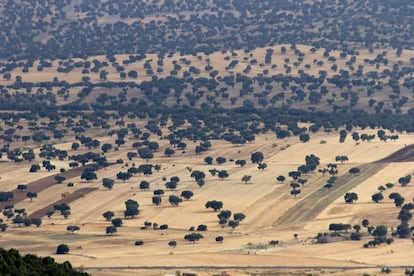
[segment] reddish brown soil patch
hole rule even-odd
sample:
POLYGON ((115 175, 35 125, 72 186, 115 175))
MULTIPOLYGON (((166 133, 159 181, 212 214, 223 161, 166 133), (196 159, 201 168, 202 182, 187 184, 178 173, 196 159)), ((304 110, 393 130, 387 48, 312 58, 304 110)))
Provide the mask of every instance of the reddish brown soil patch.
POLYGON ((53 206, 57 204, 61 204, 64 203, 68 204, 73 201, 82 197, 89 193, 98 189, 99 188, 82 188, 78 190, 77 190, 71 194, 66 197, 54 202, 47 206, 34 212, 27 217, 32 218, 41 218, 44 216, 46 216, 48 211, 53 210, 53 206))
POLYGON ((408 145, 401 149, 395 152, 388 156, 383 159, 376 161, 377 162, 387 162, 385 163, 394 162, 414 162, 414 144, 410 145, 408 145))
POLYGON ((27 190, 22 192, 16 189, 12 190, 14 194, 14 199, 7 202, 0 202, 0 210, 4 209, 4 206, 18 203, 24 200, 28 191, 33 192, 39 193, 44 190, 56 184, 55 176, 60 175, 68 179, 76 177, 81 175, 83 171, 87 166, 83 167, 80 167, 73 169, 68 170, 64 172, 45 177, 41 179, 31 182, 27 184, 27 190))

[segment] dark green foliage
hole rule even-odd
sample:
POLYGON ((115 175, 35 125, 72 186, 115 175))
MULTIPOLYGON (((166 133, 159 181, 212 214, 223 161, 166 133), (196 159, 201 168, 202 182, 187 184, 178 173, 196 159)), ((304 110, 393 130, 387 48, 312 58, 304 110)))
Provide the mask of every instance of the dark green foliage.
POLYGON ((65 177, 60 175, 56 175, 55 178, 55 179, 58 184, 60 184, 64 181, 65 181, 66 178, 65 177))
POLYGON ((153 194, 156 196, 162 196, 164 194, 164 190, 160 189, 156 189, 158 190, 154 190, 153 194))
POLYGON ((350 193, 346 193, 344 196, 344 199, 346 203, 353 203, 353 202, 358 200, 358 196, 357 194, 353 192, 348 192, 350 193))
POLYGON ((351 233, 350 238, 352 240, 361 240, 361 234, 359 233, 351 233))
POLYGON ((69 252, 69 250, 70 250, 68 245, 64 244, 60 244, 60 246, 59 244, 56 250, 56 254, 65 254, 69 252))
POLYGON ((144 241, 140 240, 136 240, 138 241, 135 241, 135 246, 140 246, 144 245, 144 241))
POLYGON ((221 236, 217 236, 215 239, 216 242, 222 243, 224 240, 225 239, 221 236))
POLYGON ((292 178, 293 180, 297 180, 301 175, 301 172, 297 171, 290 171, 288 174, 288 176, 292 178))
POLYGON ((339 138, 340 143, 344 143, 347 136, 347 131, 345 130, 341 130, 340 133, 340 140, 339 138))
POLYGON ((396 234, 401 238, 406 238, 410 237, 412 230, 408 224, 407 222, 402 222, 401 224, 397 226, 396 234))
POLYGON ((293 188, 295 189, 291 190, 290 194, 292 195, 296 198, 297 195, 301 193, 301 190, 299 189, 297 189, 293 188))
POLYGON ((188 234, 184 236, 185 241, 186 240, 194 243, 202 238, 204 238, 203 235, 202 235, 198 233, 190 233, 192 234, 188 234))
POLYGON ((161 230, 165 230, 168 229, 168 225, 167 224, 164 224, 160 225, 159 229, 161 230))
POLYGON ((208 156, 204 158, 204 162, 209 165, 211 165, 213 162, 213 158, 210 156, 208 156))
POLYGON ((25 184, 18 184, 17 189, 18 190, 21 192, 27 189, 27 185, 25 184))
POLYGON ((309 155, 308 154, 305 158, 305 165, 307 169, 308 173, 309 172, 315 171, 317 167, 320 163, 320 158, 316 156, 313 154, 309 155))
POLYGON ((32 224, 36 226, 36 227, 40 227, 42 223, 42 220, 39 218, 32 218, 31 220, 32 224))
POLYGON ((123 222, 121 218, 114 218, 116 219, 112 219, 111 221, 114 227, 121 227, 123 223, 123 222))
POLYGON ((102 185, 109 190, 111 190, 112 189, 115 182, 113 179, 105 178, 103 178, 102 181, 102 185))
POLYGON ((382 193, 376 193, 371 196, 371 197, 374 202, 378 203, 378 202, 383 200, 384 197, 382 193))
POLYGON ((218 176, 221 180, 225 180, 224 179, 229 177, 229 175, 227 171, 225 170, 221 170, 218 172, 218 176))
POLYGON ((153 196, 152 199, 152 204, 157 205, 157 206, 161 204, 162 200, 163 199, 159 196, 153 196))
POLYGON ((222 164, 226 162, 228 160, 224 157, 217 157, 216 160, 217 164, 221 165, 222 164))
POLYGON ((201 181, 199 180, 204 180, 206 176, 204 172, 197 170, 195 170, 191 172, 191 177, 194 178, 196 182, 201 181))
POLYGON ((207 226, 203 224, 199 225, 198 224, 197 231, 207 231, 207 226))
POLYGON ((178 206, 182 201, 182 199, 177 196, 174 195, 170 195, 169 197, 169 201, 172 206, 178 206))
POLYGON ((383 237, 387 235, 387 227, 382 225, 378 226, 377 226, 372 233, 373 236, 379 237, 383 237))
POLYGON ((239 221, 239 222, 244 220, 246 216, 242 213, 235 213, 233 216, 234 220, 239 221))
POLYGON ((276 179, 278 182, 283 183, 286 179, 286 177, 282 175, 279 175, 276 179))
POLYGON ((142 190, 148 190, 150 187, 150 183, 147 181, 144 180, 140 182, 139 188, 142 190))
POLYGON ((257 168, 260 170, 265 170, 263 169, 267 168, 267 164, 265 163, 259 163, 257 168))
POLYGON ((412 219, 413 214, 412 216, 411 209, 413 208, 403 208, 409 204, 405 204, 401 210, 400 211, 397 218, 402 222, 407 222, 412 219))
POLYGON ((127 172, 121 172, 117 173, 117 179, 122 180, 124 182, 125 182, 131 178, 132 177, 131 173, 127 172))
POLYGON ((399 193, 397 193, 394 192, 389 195, 389 199, 393 199, 394 201, 395 206, 397 207, 401 207, 405 200, 399 193))
POLYGON ((264 156, 262 152, 255 152, 251 154, 251 162, 253 163, 257 163, 257 164, 261 163, 264 159, 264 156))
POLYGON ((27 192, 26 196, 30 199, 31 202, 33 198, 37 198, 37 192, 27 192))
POLYGON ((79 272, 72 268, 71 263, 67 261, 62 264, 56 263, 54 259, 50 257, 38 257, 34 255, 29 255, 21 256, 17 250, 13 249, 8 250, 0 249, 0 254, 2 257, 0 264, 0 275, 62 275, 85 276, 90 274, 83 272, 79 272))
POLYGON ((135 216, 139 214, 139 209, 138 211, 139 206, 138 202, 134 200, 130 199, 129 198, 126 202, 125 200, 125 205, 126 211, 125 209, 124 214, 125 218, 130 217, 130 218, 134 218, 135 216))
POLYGON ((186 198, 184 199, 188 200, 194 195, 192 191, 188 190, 185 190, 181 192, 181 197, 186 198))
POLYGON ((245 183, 250 182, 251 178, 251 176, 249 175, 244 175, 241 180, 245 183))
POLYGON ((141 158, 147 160, 152 159, 154 156, 153 152, 148 148, 146 147, 142 148, 139 148, 138 150, 138 154, 140 157, 141 158))
POLYGON ((102 216, 108 221, 110 221, 115 214, 113 214, 115 213, 111 211, 107 211, 103 213, 102 216))
POLYGON ((87 169, 85 169, 82 174, 81 177, 81 179, 84 179, 89 182, 89 181, 94 180, 98 179, 97 178, 97 176, 95 172, 91 170, 87 169))
POLYGON ((177 182, 173 181, 168 181, 170 182, 165 183, 165 187, 170 190, 173 190, 177 188, 177 182))
POLYGON ((166 148, 164 152, 164 154, 168 157, 169 157, 175 154, 175 153, 174 149, 168 148, 166 148))
POLYGON ((31 165, 31 166, 29 170, 30 173, 32 173, 36 172, 40 170, 40 165, 36 164, 35 164, 31 165))
POLYGON ((237 220, 230 220, 228 223, 228 224, 233 230, 239 226, 239 221, 237 220))
POLYGON ((222 219, 227 220, 231 217, 231 213, 232 214, 230 210, 224 210, 220 212, 217 216, 220 220, 222 219))
POLYGON ((336 231, 334 232, 341 231, 345 231, 345 232, 351 229, 351 225, 349 224, 335 223, 333 223, 329 225, 329 230, 332 231, 336 231))
POLYGON ((360 169, 356 167, 352 167, 354 168, 349 169, 349 173, 352 174, 358 174, 360 171, 360 169))
POLYGON ((3 223, 1 223, 0 226, 0 230, 1 232, 5 232, 7 230, 8 226, 7 224, 3 223))
POLYGON ((117 233, 117 228, 114 226, 107 226, 106 229, 106 234, 108 235, 112 235, 116 233, 117 233))
POLYGON ((241 167, 244 167, 246 164, 246 160, 239 159, 235 161, 235 164, 241 167))
POLYGON ((223 209, 223 202, 214 200, 206 202, 205 207, 208 208, 212 208, 215 212, 221 209, 222 207, 223 209))
POLYGON ((158 170, 160 169, 159 166, 155 165, 154 166, 151 164, 141 164, 138 168, 136 172, 140 174, 142 173, 142 174, 146 176, 148 175, 152 175, 152 168, 158 168, 158 170))
POLYGON ((407 176, 399 178, 398 182, 400 183, 398 184, 402 184, 400 185, 404 187, 407 186, 411 181, 411 175, 407 175, 407 176))
POLYGON ((101 150, 105 153, 107 153, 112 147, 112 145, 108 143, 106 143, 102 145, 101 150))
POLYGON ((310 135, 306 133, 302 133, 304 134, 300 134, 299 137, 300 141, 304 143, 308 142, 310 139, 310 135))
POLYGON ((76 225, 70 225, 68 226, 67 226, 66 230, 69 232, 73 233, 72 234, 76 231, 79 231, 80 229, 80 227, 76 225))
POLYGON ((272 240, 268 242, 270 244, 268 245, 275 246, 279 244, 279 241, 277 240, 272 240))

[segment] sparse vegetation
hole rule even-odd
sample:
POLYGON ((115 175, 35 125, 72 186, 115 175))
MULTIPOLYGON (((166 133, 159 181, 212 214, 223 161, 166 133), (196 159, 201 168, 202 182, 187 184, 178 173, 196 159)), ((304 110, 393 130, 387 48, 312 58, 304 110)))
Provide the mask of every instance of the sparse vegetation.
MULTIPOLYGON (((368 1, 362 5, 356 1, 203 1, 199 0, 143 1, 138 5, 132 1, 66 1, 7 1, 1 8, 0 114, 1 210, 0 225, 5 247, 15 246, 33 253, 56 252, 56 242, 63 234, 68 243, 65 257, 81 266, 84 258, 88 257, 88 266, 114 265, 111 256, 116 256, 116 267, 144 262, 150 265, 181 265, 208 254, 221 266, 219 254, 230 249, 233 257, 225 262, 235 266, 252 266, 250 259, 265 263, 262 253, 241 263, 238 256, 279 245, 277 262, 295 266, 294 260, 283 256, 287 247, 296 246, 305 251, 303 262, 307 266, 311 255, 322 267, 330 256, 322 256, 306 238, 310 228, 321 232, 313 240, 326 244, 336 262, 354 263, 354 257, 366 254, 367 263, 381 265, 369 251, 386 244, 399 247, 413 235, 411 190, 413 151, 412 140, 414 107, 413 92, 414 44, 410 1, 368 1), (361 241, 361 252, 342 252, 342 240, 361 241), (182 229, 190 229, 178 254, 172 249, 183 236, 182 229), (341 223, 340 218, 359 219, 365 217, 360 226, 341 223), (137 250, 149 260, 126 258, 132 250, 137 250), (85 252, 79 244, 84 242, 89 247, 85 252), (107 248, 96 256, 98 247, 107 248), (271 237, 273 229, 279 236, 271 237), (225 238, 228 248, 221 244, 225 238), (262 243, 267 236, 271 241, 262 243)), ((398 264, 405 262, 401 254, 387 254, 390 263, 399 256, 398 264)))

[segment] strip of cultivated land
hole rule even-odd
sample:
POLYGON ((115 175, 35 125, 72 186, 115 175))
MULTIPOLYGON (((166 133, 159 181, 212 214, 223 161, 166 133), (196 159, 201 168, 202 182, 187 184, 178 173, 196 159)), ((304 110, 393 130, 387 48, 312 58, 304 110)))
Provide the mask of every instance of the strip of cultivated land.
POLYGON ((407 162, 414 161, 414 145, 409 145, 382 159, 375 162, 359 166, 360 170, 359 174, 355 175, 348 173, 338 177, 332 188, 329 189, 322 187, 303 199, 285 213, 276 221, 274 225, 283 225, 303 223, 314 220, 320 213, 337 199, 346 193, 384 168, 391 162, 407 162))
POLYGON ((366 164, 359 167, 361 171, 358 175, 353 175, 349 173, 338 177, 332 188, 329 189, 322 187, 306 197, 293 207, 291 208, 278 219, 275 223, 275 225, 297 224, 314 220, 320 212, 321 212, 338 198, 342 196, 349 191, 378 172, 387 165, 384 163, 376 163, 374 164, 366 164))
POLYGON ((29 215, 29 218, 41 218, 45 216, 46 216, 48 211, 53 210, 53 206, 56 205, 65 203, 68 204, 75 200, 80 198, 93 191, 98 190, 98 188, 94 187, 96 188, 82 188, 78 190, 77 190, 66 197, 56 201, 43 208, 40 209, 34 212, 29 215))

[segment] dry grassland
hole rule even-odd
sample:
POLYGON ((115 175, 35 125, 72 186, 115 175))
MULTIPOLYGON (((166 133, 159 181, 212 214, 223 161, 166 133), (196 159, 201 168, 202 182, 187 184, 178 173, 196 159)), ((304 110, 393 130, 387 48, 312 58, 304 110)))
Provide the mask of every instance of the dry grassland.
MULTIPOLYGON (((391 182, 397 185, 384 193, 398 192, 408 199, 414 197, 413 185, 403 188, 397 184, 398 178, 413 172, 411 163, 368 164, 385 157, 409 144, 414 136, 402 134, 397 142, 374 142, 357 144, 349 138, 341 145, 338 141, 338 133, 313 135, 309 143, 300 143, 296 137, 277 141, 273 135, 265 134, 257 137, 256 141, 241 147, 214 141, 212 150, 202 155, 193 154, 195 145, 190 142, 186 151, 169 158, 162 156, 163 150, 167 145, 167 140, 159 140, 160 149, 151 162, 161 164, 162 170, 148 177, 137 176, 125 183, 117 181, 113 189, 108 191, 100 184, 103 177, 115 178, 116 173, 127 169, 126 164, 118 164, 98 171, 99 181, 87 183, 75 177, 40 192, 37 199, 32 202, 26 199, 17 204, 15 208, 26 208, 30 214, 60 199, 63 192, 72 193, 80 188, 98 188, 70 203, 72 215, 67 219, 54 214, 51 218, 43 217, 43 225, 39 228, 20 228, 11 226, 0 238, 4 247, 14 247, 25 253, 52 255, 58 243, 66 243, 72 248, 68 255, 54 257, 59 261, 69 260, 76 266, 104 268, 114 267, 157 266, 169 267, 204 266, 239 267, 252 266, 337 267, 410 265, 414 255, 412 240, 397 239, 392 245, 382 245, 376 248, 364 249, 361 241, 344 241, 325 244, 315 244, 313 238, 319 232, 328 232, 329 223, 344 223, 359 224, 363 218, 368 218, 372 225, 383 224, 394 228, 397 224, 397 210, 387 196, 380 204, 373 203, 370 198, 379 185, 391 182), (350 167, 356 166, 373 172, 361 172, 361 179, 350 186, 360 197, 355 204, 343 204, 343 191, 331 194, 330 201, 320 210, 311 205, 328 177, 314 173, 308 176, 308 181, 296 198, 291 197, 289 183, 279 184, 275 178, 279 175, 286 175, 304 162, 305 155, 314 154, 320 158, 322 166, 334 162, 337 155, 348 155, 350 162, 339 166, 339 178, 347 172, 350 167), (128 198, 139 201, 141 213, 136 219, 124 219, 124 224, 115 236, 105 236, 105 227, 111 224, 104 220, 102 213, 108 210, 114 211, 117 217, 123 217, 124 203, 128 198), (225 209, 246 214, 246 219, 234 230, 219 227, 215 212, 204 208, 205 201, 214 199, 223 201, 225 209), (152 190, 165 189, 162 177, 179 176, 180 181, 177 191, 166 191, 161 206, 153 206, 151 202, 152 190), (195 244, 184 241, 183 237, 191 226, 196 227, 200 224, 208 225, 208 231, 202 233, 205 238, 195 244), (206 155, 214 157, 223 156, 229 159, 245 159, 249 162, 243 169, 228 161, 222 165, 205 165, 203 160, 206 155), (180 195, 182 190, 193 190, 194 198, 175 207, 169 205, 168 196, 172 194, 180 195), (261 172, 250 161, 250 154, 256 151, 263 151, 268 168, 261 172), (206 185, 200 189, 190 177, 189 168, 206 172, 206 185), (169 224, 169 230, 139 230, 145 221, 169 224), (207 171, 213 168, 228 170, 230 177, 224 181, 212 176, 207 171), (151 191, 140 191, 138 185, 141 180, 148 180, 151 184, 151 191), (82 229, 73 235, 66 232, 66 225, 78 225, 82 229), (243 175, 252 175, 251 183, 244 184, 241 180, 243 175), (280 245, 273 247, 268 245, 269 240, 280 240, 280 245), (215 243, 214 238, 220 235, 224 237, 224 243, 215 243), (176 239, 178 246, 171 249, 167 243, 176 239), (134 246, 135 240, 144 240, 144 246, 134 246), (65 187, 68 182, 76 183, 74 187, 65 187)), ((26 183, 53 174, 44 172, 28 174, 29 164, 16 164, 5 162, 0 165, 2 189, 13 189, 19 183, 26 183)), ((131 148, 132 140, 108 156, 110 161, 124 157, 131 148)), ((112 275, 117 272, 93 269, 93 275, 112 275)), ((159 275, 159 271, 149 270, 142 275, 159 275)), ((207 269, 199 269, 200 275, 210 275, 207 269)), ((233 270, 231 275, 241 275, 245 272, 233 270)), ((141 164, 140 158, 127 163, 141 164)), ((63 163, 57 163, 57 168, 68 166, 63 163)), ((122 274, 129 275, 127 271, 121 270, 122 274)), ((62 148, 68 148, 68 144, 62 144, 62 148)))

